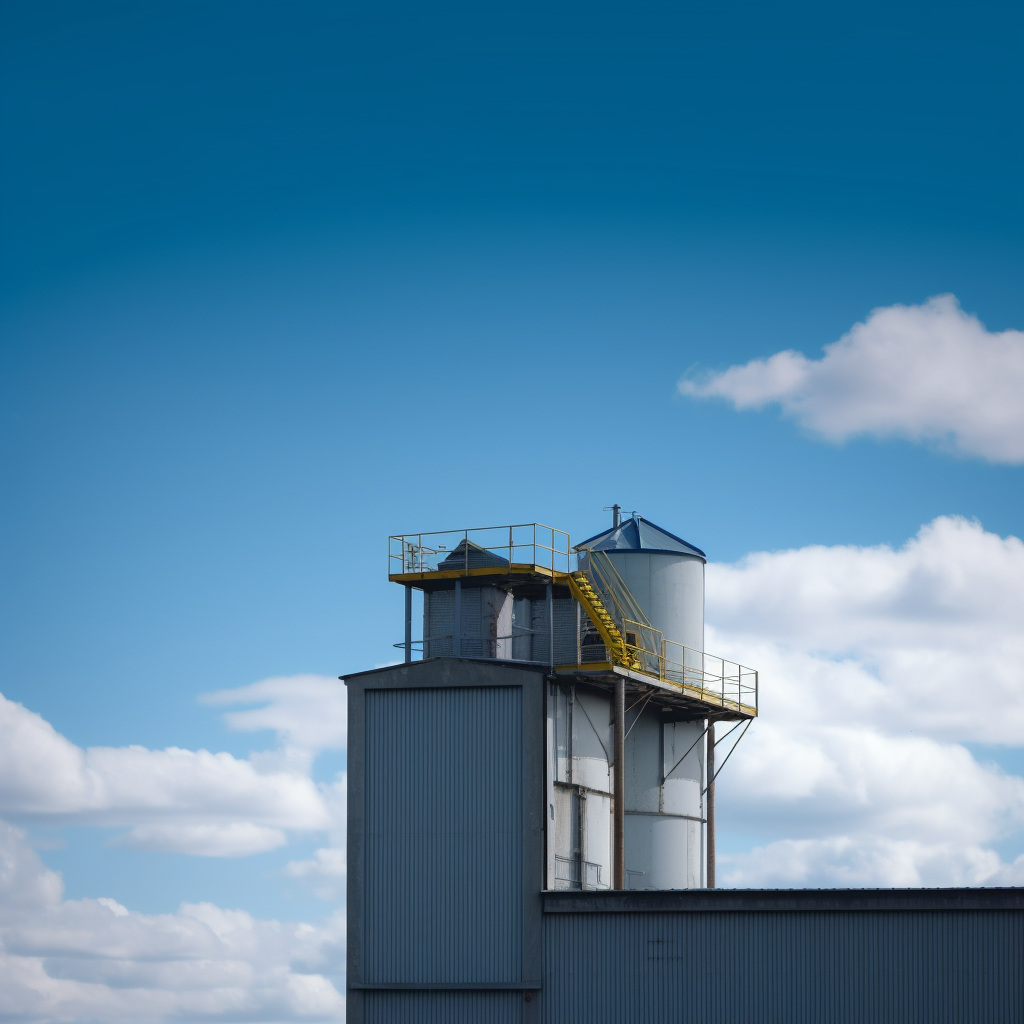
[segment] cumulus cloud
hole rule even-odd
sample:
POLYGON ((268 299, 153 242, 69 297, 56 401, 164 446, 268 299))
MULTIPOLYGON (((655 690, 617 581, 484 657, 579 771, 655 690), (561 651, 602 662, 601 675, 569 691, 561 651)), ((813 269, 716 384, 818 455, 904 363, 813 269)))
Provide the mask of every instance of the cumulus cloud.
POLYGON ((683 378, 678 390, 691 397, 724 397, 740 410, 778 403, 804 427, 835 442, 860 434, 937 442, 967 455, 980 456, 993 462, 1024 463, 1024 331, 989 332, 975 316, 964 312, 953 295, 943 295, 918 306, 897 305, 877 309, 838 341, 824 347, 825 357, 814 361, 791 349, 716 373, 683 378))
MULTIPOLYGON (((241 910, 227 910, 208 903, 183 903, 174 914, 142 915, 110 898, 65 900, 60 876, 44 866, 16 827, 0 822, 0 1018, 39 1022, 167 1022, 203 1019, 336 1021, 344 1017, 344 1001, 330 978, 344 971, 344 916, 337 911, 321 926, 262 921, 241 910)), ((118 846, 210 857, 238 857, 284 846, 290 831, 321 832, 329 843, 306 862, 294 861, 285 874, 310 881, 325 899, 337 899, 343 874, 346 787, 343 773, 328 783, 315 784, 308 773, 316 751, 344 742, 344 707, 338 707, 339 682, 309 677, 270 680, 217 695, 215 704, 266 704, 240 714, 236 728, 275 728, 280 747, 242 759, 205 750, 77 747, 34 712, 0 696, 0 815, 34 824, 123 825, 130 829, 112 841, 118 846)))
POLYGON ((171 748, 159 751, 137 746, 81 749, 59 734, 39 715, 0 695, 0 815, 32 817, 43 816, 93 824, 118 824, 153 817, 236 819, 256 820, 283 827, 313 829, 325 827, 329 820, 322 797, 308 776, 284 772, 260 773, 252 763, 229 754, 171 748))
POLYGON ((329 833, 331 845, 316 849, 311 859, 292 861, 286 865, 285 872, 289 877, 305 879, 310 882, 316 895, 325 900, 335 900, 344 896, 347 867, 346 837, 347 833, 347 776, 342 772, 331 785, 321 787, 330 809, 334 824, 329 833))
POLYGON ((60 876, 45 867, 17 829, 0 821, 0 991, 4 992, 0 1017, 53 1024, 101 1021, 105 1024, 192 1021, 197 1019, 338 1021, 344 1018, 344 1000, 329 978, 344 970, 344 919, 337 914, 321 927, 256 919, 242 910, 225 910, 209 903, 183 904, 175 914, 146 915, 135 912, 108 898, 64 900, 60 876))
POLYGON ((707 589, 708 648, 726 652, 761 670, 761 715, 719 781, 723 827, 768 836, 771 840, 748 852, 722 857, 722 874, 730 885, 973 884, 1005 878, 1010 869, 988 845, 1024 828, 1024 780, 976 760, 963 742, 1024 747, 1024 546, 1017 538, 1000 538, 965 520, 942 516, 899 549, 813 546, 793 551, 752 554, 734 565, 709 565, 707 589))
POLYGON ((765 694, 786 717, 840 720, 851 717, 881 729, 901 728, 951 740, 1018 745, 1024 743, 1024 546, 1017 537, 1001 538, 960 517, 939 517, 902 547, 809 546, 798 550, 751 554, 736 564, 708 566, 708 618, 713 628, 729 634, 729 642, 768 660, 775 683, 765 694), (787 679, 804 680, 795 690, 787 679))
POLYGON ((998 872, 1007 870, 994 851, 952 842, 934 843, 873 837, 852 838, 843 836, 812 840, 782 840, 729 859, 728 882, 735 887, 771 887, 788 888, 805 886, 809 877, 824 887, 943 887, 987 884, 1013 884, 997 880, 998 872))
POLYGON ((296 675, 284 677, 274 677, 240 687, 206 694, 200 699, 207 704, 221 706, 258 704, 262 707, 226 713, 224 717, 230 728, 241 731, 274 730, 289 745, 315 750, 344 748, 347 735, 347 689, 340 680, 316 675, 296 675))
POLYGON ((184 853, 192 855, 218 857, 235 857, 268 851, 287 844, 287 837, 282 830, 254 824, 250 822, 230 822, 196 825, 165 825, 155 824, 139 826, 114 840, 114 845, 142 850, 184 853))
MULTIPOLYGON (((272 849, 286 842, 285 830, 337 832, 337 783, 317 786, 308 774, 310 758, 258 753, 245 760, 223 753, 175 748, 154 751, 140 746, 80 748, 55 731, 41 716, 0 695, 0 814, 10 820, 132 827, 117 843, 143 850, 162 850, 206 856, 242 856, 272 849)), ((282 735, 289 737, 301 731, 293 722, 300 720, 310 701, 310 677, 300 677, 295 704, 304 710, 291 712, 284 689, 286 680, 272 680, 282 735)), ((328 696, 321 705, 321 715, 329 722, 317 734, 321 739, 344 734, 344 714, 338 726, 336 704, 329 689, 321 688, 328 696)))
POLYGON ((347 873, 347 860, 345 848, 338 846, 317 849, 311 859, 289 862, 285 869, 287 874, 292 877, 309 879, 316 882, 314 892, 321 898, 327 900, 335 899, 342 892, 347 873))
POLYGON ((257 707, 225 713, 224 718, 230 729, 249 732, 271 730, 278 734, 285 762, 299 766, 308 764, 317 753, 324 750, 345 748, 347 738, 347 698, 345 685, 339 679, 310 675, 269 678, 253 684, 207 694, 201 698, 204 703, 216 706, 261 705, 257 707))

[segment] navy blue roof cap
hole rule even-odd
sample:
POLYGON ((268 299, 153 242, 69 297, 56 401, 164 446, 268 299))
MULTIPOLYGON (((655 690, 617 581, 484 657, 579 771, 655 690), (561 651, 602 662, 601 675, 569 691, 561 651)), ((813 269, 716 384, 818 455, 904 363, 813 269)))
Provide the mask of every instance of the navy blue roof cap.
POLYGON ((620 526, 611 528, 574 546, 577 551, 584 547, 598 550, 637 551, 644 551, 652 553, 662 553, 685 554, 699 557, 706 561, 705 552, 639 516, 635 516, 623 522, 620 526))

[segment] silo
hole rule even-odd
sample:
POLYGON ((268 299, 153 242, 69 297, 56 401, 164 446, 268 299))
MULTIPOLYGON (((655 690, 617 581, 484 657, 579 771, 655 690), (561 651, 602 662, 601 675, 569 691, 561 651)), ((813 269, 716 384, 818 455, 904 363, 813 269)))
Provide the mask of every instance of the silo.
POLYGON ((633 890, 698 888, 703 884, 702 830, 704 803, 702 798, 705 752, 703 740, 704 723, 700 720, 669 720, 663 709, 643 707, 630 725, 625 747, 625 806, 624 839, 626 887, 633 890))
POLYGON ((586 566, 587 550, 603 551, 646 613, 651 625, 660 631, 665 639, 698 651, 704 649, 704 580, 705 552, 637 515, 576 546, 581 553, 581 566, 586 566))
MULTIPOLYGON (((702 825, 705 817, 703 796, 705 748, 703 720, 687 716, 666 715, 663 709, 641 704, 625 738, 625 805, 624 828, 625 882, 629 889, 679 889, 699 887, 702 883, 702 825)), ((665 638, 665 676, 682 681, 684 664, 694 673, 702 668, 704 640, 704 551, 638 516, 619 523, 617 513, 612 528, 578 545, 581 567, 587 569, 594 550, 606 556, 649 622, 665 638)))
POLYGON ((606 889, 612 886, 611 801, 612 700, 607 692, 582 684, 555 688, 549 699, 548 713, 553 732, 552 783, 549 812, 552 823, 549 870, 550 887, 556 889, 606 889))

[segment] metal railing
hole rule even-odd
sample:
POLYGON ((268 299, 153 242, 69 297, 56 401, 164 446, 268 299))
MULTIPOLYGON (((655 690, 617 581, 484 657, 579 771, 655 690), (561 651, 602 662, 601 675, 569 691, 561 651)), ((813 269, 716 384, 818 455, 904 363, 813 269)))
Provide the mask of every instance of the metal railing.
POLYGON ((742 706, 758 711, 758 671, 743 665, 666 639, 654 628, 625 620, 624 624, 628 651, 640 666, 639 671, 655 676, 662 681, 678 685, 703 702, 737 709, 742 706))
POLYGON ((638 670, 650 675, 654 675, 661 679, 665 678, 664 667, 665 663, 664 646, 665 642, 661 632, 648 624, 626 619, 622 619, 622 631, 627 649, 633 661, 639 666, 638 670))
POLYGON ((650 627, 646 614, 622 578, 611 559, 604 551, 584 548, 580 550, 580 565, 585 571, 592 584, 599 593, 608 609, 616 620, 629 620, 650 627))
MULTIPOLYGON (((742 706, 757 711, 758 675, 755 670, 667 639, 652 625, 608 556, 603 551, 580 549, 581 566, 604 602, 624 640, 629 668, 681 687, 704 702, 738 709, 742 706)), ((606 649, 607 661, 614 660, 606 649)))
POLYGON ((690 648, 670 640, 663 640, 662 678, 666 681, 676 683, 688 689, 697 689, 701 691, 701 698, 704 702, 748 707, 758 711, 758 671, 723 658, 690 648))
POLYGON ((474 570, 512 570, 512 566, 537 566, 552 572, 567 573, 574 570, 577 564, 568 533, 537 523, 389 536, 389 576, 434 572, 453 572, 468 575, 474 570))
MULTIPOLYGON (((512 633, 490 637, 485 637, 463 633, 460 638, 460 656, 468 658, 483 658, 519 662, 526 664, 539 664, 538 659, 516 657, 516 641, 527 640, 538 631, 514 625, 512 633)), ((455 633, 445 633, 392 644, 393 648, 404 652, 408 649, 411 655, 419 655, 422 660, 431 657, 454 656, 455 647, 455 633)))
MULTIPOLYGON (((676 686, 705 703, 757 712, 758 671, 667 639, 652 625, 606 553, 585 549, 574 553, 568 533, 537 523, 498 526, 389 536, 389 577, 408 577, 428 573, 443 573, 448 576, 532 572, 539 568, 553 574, 568 574, 582 567, 595 591, 605 604, 625 643, 627 667, 676 686)), ((460 650, 469 643, 474 656, 513 660, 513 643, 534 631, 530 629, 513 627, 513 635, 485 638, 461 637, 460 650)), ((424 657, 439 654, 454 637, 445 635, 393 645, 424 657)), ((585 661, 595 660, 594 644, 581 644, 588 631, 586 616, 578 650, 585 661)), ((604 648, 605 662, 614 660, 604 648)))

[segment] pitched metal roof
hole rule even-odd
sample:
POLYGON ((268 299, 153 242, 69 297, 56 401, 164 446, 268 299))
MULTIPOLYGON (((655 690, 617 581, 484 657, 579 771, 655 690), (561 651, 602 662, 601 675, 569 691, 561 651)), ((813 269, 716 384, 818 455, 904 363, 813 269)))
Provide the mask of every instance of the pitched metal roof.
POLYGON ((628 550, 661 553, 685 554, 699 557, 706 561, 706 554, 700 549, 639 516, 635 516, 622 522, 620 526, 611 528, 574 546, 578 550, 585 548, 622 551, 628 550))
POLYGON ((438 565, 438 570, 453 570, 470 568, 497 567, 508 567, 510 563, 507 559, 464 538, 438 565))

